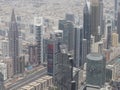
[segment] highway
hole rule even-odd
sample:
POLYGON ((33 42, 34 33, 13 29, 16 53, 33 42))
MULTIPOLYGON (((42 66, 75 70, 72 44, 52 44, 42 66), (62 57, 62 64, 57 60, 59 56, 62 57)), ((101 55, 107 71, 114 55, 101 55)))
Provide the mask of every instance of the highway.
POLYGON ((7 90, 16 90, 21 87, 31 82, 36 80, 41 77, 47 74, 47 70, 48 69, 45 68, 41 69, 41 70, 36 72, 33 74, 31 74, 27 76, 23 79, 19 80, 13 84, 7 87, 7 90))

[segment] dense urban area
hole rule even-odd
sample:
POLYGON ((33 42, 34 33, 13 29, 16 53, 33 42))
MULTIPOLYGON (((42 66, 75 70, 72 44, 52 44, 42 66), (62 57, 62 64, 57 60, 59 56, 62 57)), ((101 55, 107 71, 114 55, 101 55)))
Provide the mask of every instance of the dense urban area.
POLYGON ((120 90, 120 0, 0 0, 0 90, 120 90))

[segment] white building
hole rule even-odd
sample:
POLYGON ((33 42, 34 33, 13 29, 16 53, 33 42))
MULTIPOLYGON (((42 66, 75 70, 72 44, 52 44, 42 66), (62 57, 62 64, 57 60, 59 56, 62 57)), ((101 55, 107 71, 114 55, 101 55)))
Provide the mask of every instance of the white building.
POLYGON ((3 63, 0 62, 0 71, 3 75, 4 76, 4 80, 8 79, 7 78, 7 64, 3 63))

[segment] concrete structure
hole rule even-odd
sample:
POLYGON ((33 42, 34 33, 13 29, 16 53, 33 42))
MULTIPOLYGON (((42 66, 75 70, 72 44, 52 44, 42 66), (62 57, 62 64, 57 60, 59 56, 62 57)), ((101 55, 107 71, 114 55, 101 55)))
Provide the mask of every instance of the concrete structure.
POLYGON ((4 77, 2 73, 0 71, 0 90, 5 90, 4 83, 4 77))
POLYGON ((38 64, 37 49, 37 45, 29 45, 28 48, 29 60, 30 65, 35 66, 38 64))
POLYGON ((8 36, 9 40, 9 55, 13 60, 13 66, 14 74, 16 74, 20 73, 19 70, 20 70, 18 61, 20 60, 18 60, 19 56, 19 37, 17 25, 16 21, 15 16, 14 10, 12 10, 12 13, 10 25, 8 36))
POLYGON ((51 76, 46 75, 42 77, 37 80, 30 83, 24 86, 19 89, 16 90, 50 90, 48 88, 51 86, 53 86, 52 79, 53 79, 52 76, 51 76))
POLYGON ((6 40, 2 40, 1 44, 2 42, 2 55, 4 61, 5 59, 5 58, 9 56, 9 44, 8 39, 4 39, 6 40))
POLYGON ((118 47, 118 42, 119 38, 118 40, 118 34, 116 33, 112 33, 112 46, 114 47, 118 47))
POLYGON ((9 58, 5 58, 4 62, 7 66, 7 77, 8 79, 12 77, 14 75, 13 68, 13 60, 12 59, 8 57, 9 58))
POLYGON ((0 71, 3 75, 4 80, 8 79, 7 78, 7 65, 4 63, 0 62, 0 71))

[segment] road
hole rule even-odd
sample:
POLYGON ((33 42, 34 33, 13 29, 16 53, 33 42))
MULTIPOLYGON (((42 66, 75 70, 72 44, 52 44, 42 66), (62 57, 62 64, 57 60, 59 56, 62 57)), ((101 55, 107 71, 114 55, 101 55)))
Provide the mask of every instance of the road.
POLYGON ((31 82, 36 80, 41 77, 47 74, 47 70, 48 69, 44 68, 43 69, 37 72, 36 72, 33 74, 27 76, 23 79, 22 79, 11 85, 7 87, 7 90, 16 90, 21 87, 31 82))

